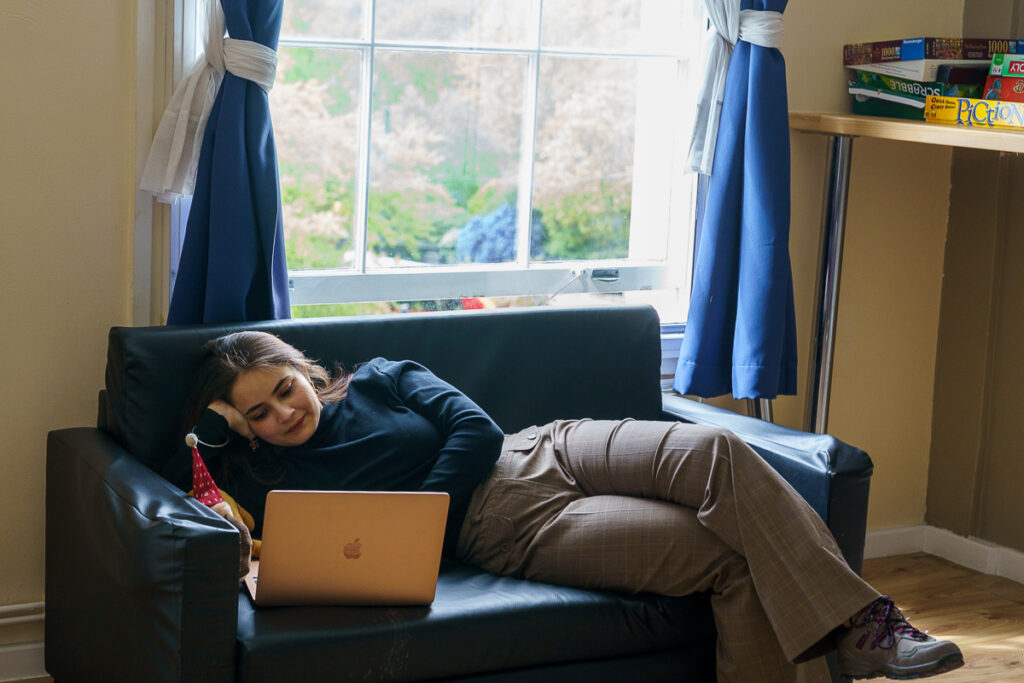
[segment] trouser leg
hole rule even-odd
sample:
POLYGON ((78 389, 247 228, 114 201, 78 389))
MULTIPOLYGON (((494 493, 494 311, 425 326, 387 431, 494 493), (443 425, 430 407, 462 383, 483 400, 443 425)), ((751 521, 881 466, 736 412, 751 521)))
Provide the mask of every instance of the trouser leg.
POLYGON ((699 523, 693 510, 670 502, 632 497, 597 495, 571 501, 562 511, 542 525, 520 557, 511 560, 525 578, 584 587, 678 595, 709 591, 718 635, 716 650, 717 680, 721 683, 766 683, 825 682, 829 680, 823 658, 799 665, 788 662, 761 606, 746 560, 699 523))
POLYGON ((586 496, 605 495, 631 496, 669 501, 696 511, 697 521, 738 555, 745 557, 758 599, 787 659, 794 660, 879 594, 850 570, 822 520, 783 479, 738 437, 720 430, 678 423, 642 422, 567 421, 553 423, 542 429, 540 436, 551 448, 566 477, 586 496))
MULTIPOLYGON (((467 561, 497 573, 525 575, 536 552, 535 541, 571 502, 590 496, 607 494, 671 501, 690 509, 702 526, 734 552, 746 559, 758 599, 788 660, 798 659, 835 627, 878 595, 848 568, 822 521, 784 480, 738 438, 720 430, 674 423, 606 422, 558 422, 509 436, 492 476, 476 490, 459 541, 459 554, 467 561)), ((558 581, 583 586, 592 563, 579 561, 580 575, 558 581)), ((672 596, 693 591, 664 586, 656 591, 672 596)), ((641 590, 629 584, 615 584, 622 590, 641 590)))

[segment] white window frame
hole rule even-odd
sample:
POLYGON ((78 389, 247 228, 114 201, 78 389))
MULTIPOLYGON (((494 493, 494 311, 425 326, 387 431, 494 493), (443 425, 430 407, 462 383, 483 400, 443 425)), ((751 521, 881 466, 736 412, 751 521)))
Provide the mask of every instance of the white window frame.
MULTIPOLYGON (((520 182, 528 191, 518 193, 517 260, 511 263, 374 269, 367 266, 365 256, 365 209, 368 189, 372 48, 398 48, 409 44, 373 40, 372 11, 367 16, 370 40, 330 42, 332 46, 357 47, 363 50, 361 134, 357 195, 362 198, 356 210, 355 269, 288 270, 290 295, 292 305, 445 299, 469 296, 550 295, 554 293, 621 292, 667 289, 679 290, 678 300, 685 303, 689 298, 694 242, 697 182, 685 169, 686 135, 677 135, 671 144, 670 210, 664 232, 657 230, 655 244, 645 243, 643 230, 636 230, 636 213, 631 218, 629 253, 650 255, 666 248, 667 259, 635 258, 609 260, 529 261, 529 229, 535 123, 533 116, 523 116, 520 182)), ((166 4, 153 0, 137 0, 136 119, 136 182, 141 175, 149 145, 165 105, 197 52, 197 28, 203 0, 175 0, 166 4)), ((187 210, 180 202, 168 207, 139 192, 135 215, 135 275, 133 316, 136 325, 165 321, 184 233, 187 210)), ((535 48, 525 53, 529 63, 524 111, 534 112, 541 50, 538 35, 535 48)), ((438 51, 524 54, 524 50, 423 44, 414 46, 438 51)), ((651 57, 626 51, 544 50, 544 54, 575 56, 651 57)), ((677 92, 666 116, 683 112, 682 93, 677 92)), ((282 41, 281 45, 326 45, 321 41, 282 41)), ((636 175, 639 164, 634 164, 634 196, 637 190, 636 175)))
POLYGON ((138 189, 150 147, 158 125, 175 86, 184 76, 202 47, 198 42, 202 0, 135 0, 136 11, 134 165, 133 244, 132 248, 133 270, 131 317, 133 325, 165 324, 168 315, 170 296, 184 235, 189 199, 169 205, 157 202, 152 194, 138 189))

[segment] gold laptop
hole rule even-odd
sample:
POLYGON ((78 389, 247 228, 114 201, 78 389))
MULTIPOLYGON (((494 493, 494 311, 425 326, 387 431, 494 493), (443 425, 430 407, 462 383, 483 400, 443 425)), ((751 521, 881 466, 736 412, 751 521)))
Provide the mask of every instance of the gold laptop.
POLYGON ((289 491, 275 490, 267 494, 260 557, 244 580, 255 605, 428 605, 434 600, 449 502, 448 493, 410 492, 289 491))

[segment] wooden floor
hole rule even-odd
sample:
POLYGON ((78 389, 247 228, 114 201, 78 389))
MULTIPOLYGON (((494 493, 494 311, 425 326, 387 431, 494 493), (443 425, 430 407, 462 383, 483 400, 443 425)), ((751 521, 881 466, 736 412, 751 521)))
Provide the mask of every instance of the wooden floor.
POLYGON ((892 597, 914 626, 938 638, 953 640, 963 651, 965 664, 962 668, 934 678, 937 683, 969 683, 1024 682, 1024 585, 1007 579, 982 574, 935 557, 922 553, 866 561, 863 576, 879 591, 892 597))
MULTIPOLYGON (((932 679, 937 683, 1024 683, 1024 585, 1003 578, 985 575, 935 557, 923 553, 865 561, 864 577, 882 593, 892 596, 904 613, 918 629, 929 631, 935 637, 952 640, 959 645, 965 656, 965 667, 932 679)), ((31 683, 46 683, 49 678, 35 678, 31 683)))

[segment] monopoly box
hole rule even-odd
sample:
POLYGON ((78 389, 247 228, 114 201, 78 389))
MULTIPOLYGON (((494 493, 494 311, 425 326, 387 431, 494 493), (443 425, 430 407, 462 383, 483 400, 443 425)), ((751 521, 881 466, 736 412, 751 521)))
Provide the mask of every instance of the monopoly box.
POLYGON ((990 76, 1001 76, 1024 77, 1024 54, 1001 54, 993 55, 989 73, 990 76))
POLYGON ((984 89, 984 98, 988 99, 1018 102, 1024 102, 1024 55, 1010 54, 997 54, 993 57, 984 89))

